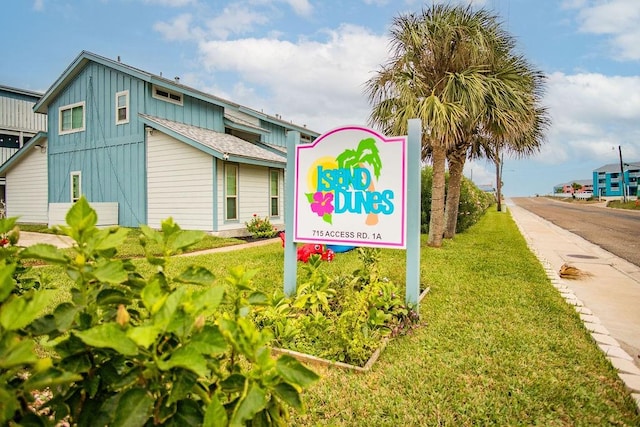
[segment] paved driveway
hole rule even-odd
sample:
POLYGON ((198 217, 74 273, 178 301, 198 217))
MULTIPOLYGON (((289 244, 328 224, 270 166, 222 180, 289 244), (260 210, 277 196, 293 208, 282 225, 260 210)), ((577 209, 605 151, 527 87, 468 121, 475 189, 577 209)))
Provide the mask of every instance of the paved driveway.
POLYGON ((72 239, 66 236, 61 236, 52 234, 21 231, 20 236, 19 245, 25 247, 30 246, 37 243, 45 243, 53 245, 62 248, 70 247, 73 243, 72 239))

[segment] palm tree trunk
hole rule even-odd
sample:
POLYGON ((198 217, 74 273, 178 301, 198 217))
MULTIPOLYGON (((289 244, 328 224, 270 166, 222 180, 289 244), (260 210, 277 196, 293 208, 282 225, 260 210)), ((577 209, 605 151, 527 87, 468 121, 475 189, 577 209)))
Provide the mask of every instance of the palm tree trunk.
POLYGON ((428 245, 434 247, 441 247, 442 243, 444 230, 445 186, 445 174, 446 150, 443 144, 435 144, 432 149, 433 175, 431 209, 431 214, 429 228, 428 245))
POLYGON ((466 160, 466 149, 461 156, 459 150, 452 153, 448 156, 449 172, 449 178, 446 202, 445 218, 446 218, 444 238, 451 239, 455 236, 456 231, 462 181, 464 164, 466 160))
POLYGON ((496 162, 495 160, 496 170, 496 186, 497 196, 496 194, 497 200, 497 211, 500 212, 502 211, 502 206, 501 202, 502 196, 501 192, 502 193, 501 189, 502 185, 501 166, 501 161, 498 153, 498 156, 496 162))

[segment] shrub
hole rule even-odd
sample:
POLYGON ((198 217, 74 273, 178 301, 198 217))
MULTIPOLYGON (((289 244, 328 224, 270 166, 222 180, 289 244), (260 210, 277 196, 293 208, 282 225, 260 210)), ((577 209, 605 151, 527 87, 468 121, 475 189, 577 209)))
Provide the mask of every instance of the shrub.
MULTIPOLYGON (((233 291, 225 292, 225 286, 215 283, 212 273, 204 267, 189 266, 174 276, 167 273, 171 257, 198 241, 204 233, 183 230, 170 219, 163 222, 160 231, 143 226, 141 242, 146 249, 149 241, 162 247, 162 256, 146 255, 146 260, 156 268, 150 278, 142 277, 130 261, 114 258, 118 247, 126 237, 127 229, 96 229, 96 212, 81 198, 66 215, 67 225, 60 230, 75 240, 71 256, 50 245, 38 244, 20 251, 13 246, 0 248, 0 424, 43 425, 65 421, 73 425, 242 425, 287 425, 288 407, 303 408, 300 392, 319 377, 291 357, 272 358, 268 346, 271 336, 267 331, 260 331, 250 319, 251 311, 268 303, 266 296, 252 288, 251 279, 255 273, 240 267, 232 268, 225 282, 233 291), (21 258, 42 260, 62 267, 73 282, 70 300, 50 307, 55 291, 44 286, 40 290, 33 286, 18 293, 20 280, 13 277, 21 258), (51 398, 37 405, 31 392, 50 388, 51 398), (42 358, 35 356, 36 342, 41 343, 49 356, 42 358), (232 308, 221 313, 220 306, 224 302, 232 308)), ((12 228, 11 220, 0 220, 0 233, 5 234, 12 228)))
POLYGON ((274 237, 277 233, 277 229, 273 227, 268 218, 266 216, 264 219, 257 216, 257 214, 253 214, 253 218, 249 221, 245 223, 247 231, 254 237, 259 238, 269 238, 274 237))
POLYGON ((488 208, 495 203, 495 197, 492 193, 488 193, 479 189, 471 180, 463 177, 461 188, 458 216, 456 231, 458 233, 462 232, 478 222, 488 208))
POLYGON ((349 275, 330 277, 320 269, 323 264, 318 255, 313 255, 304 267, 307 273, 293 297, 275 296, 271 305, 256 313, 255 319, 261 327, 271 330, 274 336, 274 345, 328 359, 362 366, 380 345, 383 338, 405 333, 417 325, 419 318, 415 309, 406 306, 395 284, 379 274, 380 248, 357 248, 362 266, 349 275))
MULTIPOLYGON (((457 233, 464 231, 472 225, 476 223, 488 208, 495 203, 495 195, 482 191, 470 180, 464 177, 462 181, 456 230, 457 233)), ((431 196, 433 176, 433 172, 431 167, 424 167, 421 172, 421 233, 426 234, 428 233, 431 211, 431 196)), ((448 173, 446 176, 446 185, 448 185, 448 173)))

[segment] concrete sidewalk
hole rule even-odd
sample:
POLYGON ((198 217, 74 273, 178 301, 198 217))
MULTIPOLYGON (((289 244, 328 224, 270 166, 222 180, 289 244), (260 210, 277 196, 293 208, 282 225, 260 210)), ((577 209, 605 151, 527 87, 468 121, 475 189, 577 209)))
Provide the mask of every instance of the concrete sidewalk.
MULTIPOLYGON (((27 247, 39 243, 51 244, 59 248, 65 248, 73 246, 73 240, 69 237, 45 233, 29 232, 20 231, 19 246, 27 247)), ((193 256, 212 253, 223 252, 227 252, 258 246, 269 244, 282 241, 277 236, 276 238, 260 240, 251 242, 215 248, 192 252, 184 253, 176 256, 193 256)))
POLYGON ((630 390, 640 410, 640 267, 630 263, 591 243, 581 237, 569 232, 518 206, 508 199, 506 205, 533 253, 539 258, 552 282, 567 302, 575 307, 595 341, 617 370, 620 377, 630 390), (565 263, 576 267, 590 276, 578 280, 564 279, 559 276, 560 267, 565 263))
POLYGON ((62 248, 70 247, 74 241, 67 236, 63 236, 52 234, 21 231, 20 232, 19 246, 27 247, 37 243, 44 243, 53 245, 57 247, 62 248))

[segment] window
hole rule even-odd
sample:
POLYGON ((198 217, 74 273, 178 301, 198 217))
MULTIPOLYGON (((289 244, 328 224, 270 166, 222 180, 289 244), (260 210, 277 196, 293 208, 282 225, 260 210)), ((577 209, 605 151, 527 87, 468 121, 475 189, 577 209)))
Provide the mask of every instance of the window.
POLYGON ((115 94, 115 104, 116 112, 115 110, 116 118, 116 125, 124 124, 129 123, 129 91, 122 91, 115 94))
POLYGON ((270 169, 269 173, 270 175, 269 183, 270 187, 269 191, 270 199, 270 216, 279 216, 279 171, 276 169, 270 169))
MULTIPOLYGON (((19 135, 16 135, 0 133, 0 147, 18 149, 20 146, 20 139, 19 135)), ((25 143, 27 142, 25 139, 25 143)))
POLYGON ((82 195, 81 186, 81 171, 75 171, 70 173, 71 191, 71 202, 73 203, 79 200, 82 195))
POLYGON ((179 105, 183 105, 182 94, 172 91, 168 89, 162 88, 154 85, 152 91, 152 95, 154 98, 173 103, 179 105))
POLYGON ((84 111, 85 103, 83 102, 60 107, 59 112, 59 134, 64 134, 82 131, 85 131, 85 115, 84 111))
POLYGON ((226 164, 225 167, 225 220, 238 220, 238 188, 237 184, 238 180, 238 167, 234 164, 226 164))

